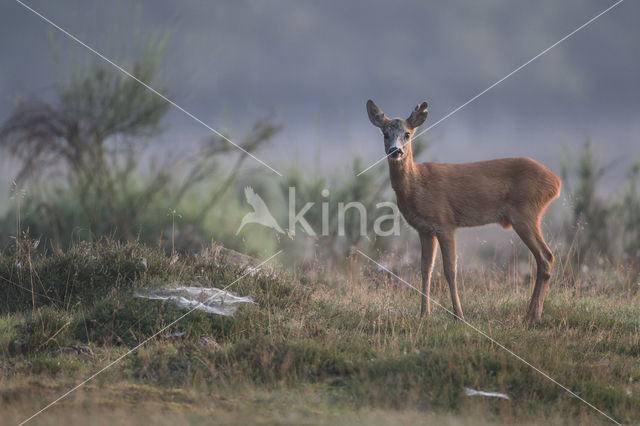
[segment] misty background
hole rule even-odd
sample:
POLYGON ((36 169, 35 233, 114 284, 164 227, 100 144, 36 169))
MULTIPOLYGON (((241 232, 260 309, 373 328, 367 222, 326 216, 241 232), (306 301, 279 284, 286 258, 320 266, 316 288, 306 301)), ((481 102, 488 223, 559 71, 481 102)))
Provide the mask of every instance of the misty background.
MULTIPOLYGON (((284 126, 269 145, 255 154, 282 172, 295 165, 320 175, 351 172, 354 157, 362 157, 363 168, 384 156, 380 132, 368 122, 364 104, 371 97, 390 116, 406 117, 416 104, 426 99, 430 106, 427 127, 611 5, 613 1, 481 1, 423 2, 260 1, 216 2, 194 1, 32 1, 25 3, 128 70, 142 39, 170 34, 160 68, 161 81, 168 97, 214 128, 234 136, 247 133, 257 118, 269 114, 284 126)), ((629 162, 639 157, 640 57, 638 53, 640 4, 627 0, 427 133, 428 148, 415 161, 465 162, 498 157, 525 156, 537 159, 559 175, 561 156, 575 152, 589 139, 596 158, 603 164, 613 164, 598 191, 614 191, 629 162)), ((55 82, 99 61, 94 54, 54 28, 16 2, 7 1, 0 6, 0 58, 0 119, 5 120, 14 108, 16 100, 35 97, 55 101, 55 82)), ((153 152, 188 151, 211 132, 172 107, 163 122, 165 131, 154 140, 153 152)), ((10 160, 2 160, 2 204, 6 206, 14 168, 10 160)), ((375 167, 386 173, 385 161, 375 167)))
MULTIPOLYGON (((141 34, 171 32, 161 69, 170 98, 215 128, 242 132, 256 118, 272 110, 285 125, 273 151, 260 154, 282 168, 296 160, 327 170, 347 165, 356 153, 373 162, 384 154, 378 133, 367 121, 364 102, 372 97, 390 116, 406 116, 419 101, 428 100, 430 107, 428 126, 613 3, 606 1, 552 1, 352 2, 268 1, 225 2, 155 1, 30 1, 26 3, 116 62, 141 34)), ((640 56, 638 52, 640 4, 626 1, 429 132, 433 145, 423 159, 460 162, 499 156, 528 155, 552 165, 561 144, 577 145, 589 136, 600 147, 599 154, 606 156, 637 154, 640 104, 640 56)), ((92 62, 96 56, 18 4, 4 1, 0 15, 1 37, 0 117, 8 116, 14 96, 45 95, 56 82, 47 33, 52 30, 63 61, 92 62)), ((168 145, 181 144, 206 135, 209 131, 174 109, 169 114, 169 132, 163 137, 168 145)))

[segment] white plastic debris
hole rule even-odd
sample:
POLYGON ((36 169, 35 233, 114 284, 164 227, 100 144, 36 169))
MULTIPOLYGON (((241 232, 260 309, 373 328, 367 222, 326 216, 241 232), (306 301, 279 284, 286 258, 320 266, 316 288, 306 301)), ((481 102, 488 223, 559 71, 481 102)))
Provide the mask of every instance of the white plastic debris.
POLYGON ((466 395, 469 396, 482 396, 493 397, 502 398, 508 400, 510 399, 508 395, 502 393, 483 391, 476 390, 468 388, 465 388, 466 395))
POLYGON ((191 310, 201 310, 205 312, 219 315, 230 316, 236 312, 241 303, 254 303, 250 296, 243 297, 237 296, 227 291, 216 288, 185 286, 179 286, 177 287, 168 287, 142 290, 135 294, 135 297, 144 298, 152 300, 166 300, 181 308, 191 310))

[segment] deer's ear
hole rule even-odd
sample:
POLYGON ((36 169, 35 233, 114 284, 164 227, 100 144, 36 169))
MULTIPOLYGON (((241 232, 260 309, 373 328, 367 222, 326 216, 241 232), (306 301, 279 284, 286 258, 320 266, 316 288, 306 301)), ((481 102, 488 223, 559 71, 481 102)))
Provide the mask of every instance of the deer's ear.
POLYGON ((406 121, 409 126, 413 128, 416 128, 423 124, 427 117, 428 113, 428 106, 427 102, 423 102, 417 106, 411 114, 406 121))
POLYGON ((383 112, 372 100, 368 100, 366 104, 367 112, 370 120, 373 125, 377 127, 382 128, 388 119, 383 112))

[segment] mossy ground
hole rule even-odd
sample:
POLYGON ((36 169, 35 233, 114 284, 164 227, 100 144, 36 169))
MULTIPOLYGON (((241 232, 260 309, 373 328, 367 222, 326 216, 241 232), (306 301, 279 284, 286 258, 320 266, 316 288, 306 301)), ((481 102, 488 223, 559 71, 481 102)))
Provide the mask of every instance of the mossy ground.
MULTIPOLYGON (((231 290, 240 295, 251 295, 257 304, 244 306, 232 317, 211 316, 197 310, 34 419, 33 424, 76 423, 187 423, 393 424, 404 423, 463 424, 491 423, 564 424, 607 423, 607 419, 466 325, 435 306, 428 321, 419 319, 419 295, 367 264, 353 261, 347 270, 333 271, 310 268, 268 274, 251 274, 234 284, 231 290), (465 387, 507 393, 511 400, 465 395, 465 387), (203 335, 221 344, 217 350, 196 343, 203 335), (187 332, 182 337, 166 337, 174 331, 187 332)), ((243 273, 242 268, 220 262, 208 254, 175 258, 141 245, 102 241, 39 257, 22 251, 0 256, 0 351, 1 355, 0 416, 3 424, 18 423, 185 313, 165 303, 134 298, 135 290, 179 281, 224 287, 243 273), (94 356, 54 353, 56 348, 82 344, 91 347, 94 356)), ((527 281, 514 285, 514 278, 481 270, 465 270, 460 282, 462 303, 468 321, 620 422, 633 423, 640 420, 640 296, 636 287, 617 281, 614 273, 605 286, 556 273, 546 301, 542 323, 529 325, 521 321, 531 292, 527 281)), ((435 277, 432 298, 449 307, 447 286, 439 276, 435 277)), ((398 273, 415 284, 419 281, 418 268, 406 268, 398 273)))

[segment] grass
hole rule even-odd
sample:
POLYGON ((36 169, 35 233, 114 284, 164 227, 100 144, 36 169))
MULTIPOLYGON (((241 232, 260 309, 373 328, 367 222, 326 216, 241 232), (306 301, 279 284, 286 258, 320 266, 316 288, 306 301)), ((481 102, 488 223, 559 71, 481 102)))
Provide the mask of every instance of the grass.
MULTIPOLYGON (((607 419, 436 306, 429 321, 419 319, 419 295, 368 264, 352 260, 345 270, 324 270, 313 266, 288 272, 248 275, 231 288, 238 295, 251 295, 258 304, 242 307, 231 319, 194 312, 34 420, 35 424, 103 422, 132 424, 150 420, 156 423, 371 424, 407 423, 442 424, 590 424, 607 423, 607 419), (511 400, 465 395, 465 387, 507 393, 511 400), (197 343, 204 335, 221 345, 216 349, 197 343), (185 331, 184 337, 165 337, 172 331, 185 331)), ((1 355, 0 416, 6 424, 20 421, 185 313, 164 303, 133 298, 135 290, 175 282, 223 287, 243 273, 240 267, 219 261, 213 251, 172 260, 170 256, 142 245, 103 241, 31 258, 27 250, 0 255, 0 351, 1 355), (94 355, 53 352, 58 348, 73 345, 88 345, 94 355)), ((609 274, 607 283, 591 284, 574 275, 568 279, 556 271, 546 302, 542 323, 531 326, 521 321, 531 292, 528 283, 500 273, 466 268, 460 282, 462 303, 467 320, 623 424, 640 420, 640 295, 636 286, 616 281, 619 274, 609 274)), ((436 273, 432 297, 449 307, 447 286, 436 273)), ((408 266, 398 274, 414 283, 419 282, 418 270, 408 266)))

